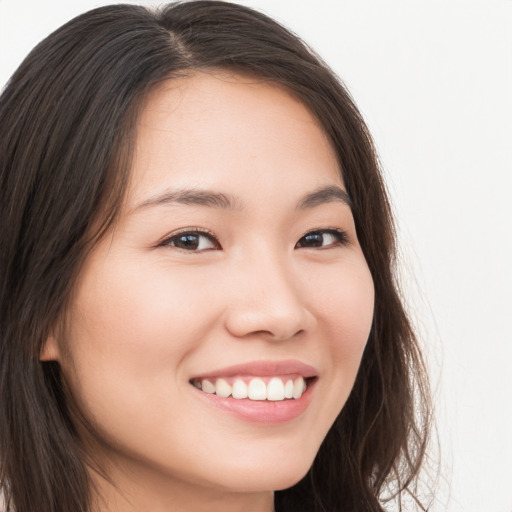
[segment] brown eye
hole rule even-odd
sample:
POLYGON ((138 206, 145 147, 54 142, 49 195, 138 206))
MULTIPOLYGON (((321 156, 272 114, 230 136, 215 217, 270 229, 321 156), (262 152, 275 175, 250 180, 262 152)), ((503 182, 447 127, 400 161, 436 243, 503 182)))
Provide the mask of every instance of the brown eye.
POLYGON ((218 249, 221 247, 213 236, 207 233, 198 231, 187 231, 172 236, 166 239, 161 245, 175 247, 182 250, 193 252, 200 252, 205 250, 218 249))
POLYGON ((319 230, 310 232, 304 235, 298 242, 296 246, 298 248, 326 248, 344 244, 348 241, 345 232, 332 229, 328 229, 326 230, 319 230))

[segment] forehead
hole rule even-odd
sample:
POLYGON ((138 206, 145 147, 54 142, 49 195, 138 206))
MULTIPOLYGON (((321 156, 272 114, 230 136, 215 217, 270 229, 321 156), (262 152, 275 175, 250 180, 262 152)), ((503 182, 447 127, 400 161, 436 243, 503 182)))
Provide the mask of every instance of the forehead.
POLYGON ((294 188, 315 187, 336 183, 343 186, 342 177, 335 153, 319 122, 304 104, 298 100, 283 87, 262 79, 220 71, 194 73, 185 77, 165 81, 148 96, 137 122, 137 133, 132 173, 132 184, 129 202, 140 200, 164 187, 232 188, 239 192, 255 193, 257 186, 269 190, 287 183, 291 193, 294 188))

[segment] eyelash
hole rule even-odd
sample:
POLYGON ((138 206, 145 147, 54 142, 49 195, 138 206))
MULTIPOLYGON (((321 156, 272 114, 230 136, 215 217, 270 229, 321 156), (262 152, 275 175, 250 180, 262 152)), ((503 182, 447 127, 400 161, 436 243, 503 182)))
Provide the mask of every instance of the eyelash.
MULTIPOLYGON (((162 246, 170 246, 186 252, 198 253, 209 250, 218 250, 222 248, 214 234, 207 230, 198 228, 186 228, 173 234, 162 241, 159 245, 162 246), (187 236, 192 237, 200 235, 208 237, 215 247, 212 247, 200 249, 200 242, 190 250, 172 244, 181 237, 187 236)), ((296 244, 295 248, 326 249, 334 247, 347 245, 349 241, 346 232, 337 228, 324 228, 309 231, 302 236, 296 244), (310 237, 316 235, 332 235, 336 240, 335 242, 325 247, 321 246, 317 246, 309 247, 299 246, 299 242, 309 236, 310 237)))
MULTIPOLYGON (((173 247, 172 243, 181 237, 188 236, 194 236, 201 235, 206 237, 210 239, 213 244, 217 246, 216 249, 221 248, 219 243, 217 239, 214 234, 207 230, 198 228, 187 228, 174 233, 170 236, 163 240, 159 245, 164 246, 169 246, 173 247)), ((177 247, 175 248, 188 252, 201 252, 205 250, 213 250, 211 249, 190 250, 177 247)))
POLYGON ((327 249, 336 246, 342 246, 347 245, 349 241, 346 232, 340 229, 336 228, 324 228, 322 229, 316 229, 308 232, 303 235, 297 243, 296 248, 299 243, 302 240, 306 237, 320 234, 321 235, 331 235, 335 238, 336 242, 325 247, 318 247, 321 249, 327 249))

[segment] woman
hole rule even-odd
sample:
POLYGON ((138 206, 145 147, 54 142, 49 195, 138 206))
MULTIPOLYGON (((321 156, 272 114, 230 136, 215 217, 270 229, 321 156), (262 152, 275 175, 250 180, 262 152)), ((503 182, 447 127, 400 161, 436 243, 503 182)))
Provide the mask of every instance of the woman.
POLYGON ((430 409, 425 369, 393 278, 394 242, 392 219, 371 139, 357 108, 331 71, 296 37, 264 15, 241 6, 216 1, 175 3, 157 12, 129 5, 99 8, 72 20, 36 47, 13 76, 0 98, 1 220, 1 434, 2 485, 9 506, 18 512, 174 510, 382 511, 385 493, 412 494, 428 440, 430 409))

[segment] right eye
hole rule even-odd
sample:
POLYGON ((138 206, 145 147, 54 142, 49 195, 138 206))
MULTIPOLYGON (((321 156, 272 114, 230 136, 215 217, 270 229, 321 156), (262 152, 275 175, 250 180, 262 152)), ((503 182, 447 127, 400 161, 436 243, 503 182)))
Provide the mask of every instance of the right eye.
POLYGON ((220 249, 220 245, 216 239, 212 234, 203 231, 193 230, 188 230, 173 234, 164 240, 161 244, 163 246, 168 246, 175 247, 179 249, 191 252, 198 252, 215 249, 220 249))

